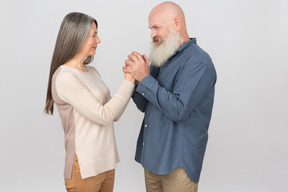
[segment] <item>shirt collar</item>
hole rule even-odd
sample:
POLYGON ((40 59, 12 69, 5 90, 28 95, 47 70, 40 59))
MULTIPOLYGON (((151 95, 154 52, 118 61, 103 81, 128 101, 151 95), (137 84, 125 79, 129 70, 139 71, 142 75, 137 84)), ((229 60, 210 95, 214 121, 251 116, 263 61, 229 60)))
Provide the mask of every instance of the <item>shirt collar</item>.
POLYGON ((196 43, 196 38, 190 38, 190 41, 188 41, 182 44, 176 52, 175 54, 178 52, 180 52, 184 49, 191 44, 196 43))

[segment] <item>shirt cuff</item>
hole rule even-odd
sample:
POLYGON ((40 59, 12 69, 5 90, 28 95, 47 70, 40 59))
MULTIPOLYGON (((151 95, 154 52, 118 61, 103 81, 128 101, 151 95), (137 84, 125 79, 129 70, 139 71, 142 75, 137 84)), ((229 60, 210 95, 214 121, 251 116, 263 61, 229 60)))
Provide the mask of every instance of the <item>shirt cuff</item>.
POLYGON ((147 75, 138 85, 135 90, 135 91, 139 93, 143 96, 144 96, 147 89, 156 82, 156 78, 155 80, 151 75, 147 75))

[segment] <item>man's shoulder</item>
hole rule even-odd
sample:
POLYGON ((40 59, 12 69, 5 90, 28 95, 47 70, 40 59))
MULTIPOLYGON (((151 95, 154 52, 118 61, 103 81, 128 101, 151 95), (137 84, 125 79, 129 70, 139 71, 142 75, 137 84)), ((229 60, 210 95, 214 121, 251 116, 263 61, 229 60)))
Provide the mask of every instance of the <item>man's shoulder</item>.
POLYGON ((188 55, 188 59, 187 61, 189 60, 191 62, 197 62, 205 60, 208 58, 210 59, 210 57, 208 53, 203 49, 195 43, 192 43, 188 45, 183 51, 183 55, 186 55, 186 58, 188 55))

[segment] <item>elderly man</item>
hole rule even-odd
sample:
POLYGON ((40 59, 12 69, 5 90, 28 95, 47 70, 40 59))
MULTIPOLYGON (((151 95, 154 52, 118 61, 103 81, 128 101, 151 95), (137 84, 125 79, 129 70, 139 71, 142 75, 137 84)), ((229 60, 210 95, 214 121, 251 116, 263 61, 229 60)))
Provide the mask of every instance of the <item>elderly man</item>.
POLYGON ((125 72, 130 72, 138 82, 137 86, 132 97, 139 110, 145 113, 137 144, 137 148, 135 160, 143 165, 145 171, 145 178, 146 188, 148 192, 156 192, 160 191, 171 192, 194 192, 198 190, 198 183, 200 175, 208 137, 208 129, 211 117, 214 95, 214 88, 216 81, 216 73, 211 59, 208 54, 197 45, 195 38, 189 38, 186 27, 184 14, 181 8, 176 4, 172 2, 164 2, 155 7, 151 12, 149 16, 149 27, 151 31, 152 44, 150 56, 151 66, 149 66, 149 59, 144 55, 134 52, 127 57, 129 57, 125 62, 127 67, 123 67, 125 72))

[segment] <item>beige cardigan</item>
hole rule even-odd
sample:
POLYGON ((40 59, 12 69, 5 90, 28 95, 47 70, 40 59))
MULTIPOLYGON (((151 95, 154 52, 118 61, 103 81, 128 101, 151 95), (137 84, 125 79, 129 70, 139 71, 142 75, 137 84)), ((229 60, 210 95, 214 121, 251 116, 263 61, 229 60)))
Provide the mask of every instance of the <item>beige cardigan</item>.
POLYGON ((123 80, 119 88, 111 99, 109 90, 102 80, 99 74, 95 68, 91 66, 87 66, 88 72, 84 72, 64 65, 62 65, 55 72, 52 79, 52 96, 56 104, 61 118, 65 136, 65 144, 66 154, 64 175, 65 179, 70 179, 72 174, 72 167, 75 154, 77 154, 82 179, 98 175, 98 174, 115 168, 119 160, 115 139, 113 124, 113 120, 118 120, 126 107, 130 99, 134 89, 134 84, 127 80, 123 80))

